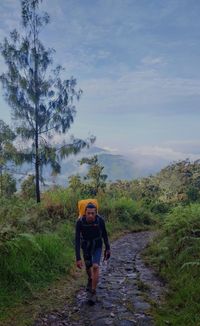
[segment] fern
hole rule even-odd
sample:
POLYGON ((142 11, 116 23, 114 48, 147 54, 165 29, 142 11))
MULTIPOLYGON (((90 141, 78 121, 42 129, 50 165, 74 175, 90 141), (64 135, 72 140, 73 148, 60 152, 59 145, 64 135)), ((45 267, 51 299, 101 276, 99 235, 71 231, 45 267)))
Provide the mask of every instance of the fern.
POLYGON ((184 263, 181 267, 181 269, 184 269, 186 267, 191 267, 189 266, 194 267, 200 267, 200 260, 195 262, 190 262, 184 263))
POLYGON ((41 247, 36 240, 34 235, 27 233, 22 233, 24 234, 19 234, 19 238, 25 239, 27 241, 35 248, 39 251, 42 252, 42 248, 41 247))

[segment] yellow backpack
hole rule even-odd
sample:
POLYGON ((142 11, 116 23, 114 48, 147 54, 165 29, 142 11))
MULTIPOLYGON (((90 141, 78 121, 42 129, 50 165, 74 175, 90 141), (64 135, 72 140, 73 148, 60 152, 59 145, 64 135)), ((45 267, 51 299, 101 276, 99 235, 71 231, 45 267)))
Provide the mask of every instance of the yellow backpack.
POLYGON ((85 200, 79 200, 78 202, 78 206, 79 216, 78 218, 82 217, 85 213, 86 206, 90 203, 94 204, 96 206, 97 210, 98 213, 98 203, 97 199, 83 199, 85 200))

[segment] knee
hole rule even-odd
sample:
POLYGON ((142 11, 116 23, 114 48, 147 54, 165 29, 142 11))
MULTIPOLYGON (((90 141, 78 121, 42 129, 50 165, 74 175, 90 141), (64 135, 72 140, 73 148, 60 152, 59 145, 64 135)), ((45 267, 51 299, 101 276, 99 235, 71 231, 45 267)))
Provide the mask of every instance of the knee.
POLYGON ((92 270, 91 269, 92 266, 87 267, 89 266, 85 266, 87 274, 88 273, 92 270))
POLYGON ((85 264, 86 270, 91 270, 89 269, 93 266, 92 265, 91 261, 87 260, 85 260, 85 264))
POLYGON ((93 271, 98 271, 99 269, 99 265, 95 263, 93 265, 93 271))

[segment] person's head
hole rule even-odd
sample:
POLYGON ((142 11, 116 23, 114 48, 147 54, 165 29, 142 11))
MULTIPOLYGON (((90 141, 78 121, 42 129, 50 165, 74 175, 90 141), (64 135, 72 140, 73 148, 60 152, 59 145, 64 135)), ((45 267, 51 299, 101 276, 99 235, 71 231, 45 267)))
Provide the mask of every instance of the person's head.
POLYGON ((92 203, 88 203, 85 210, 85 214, 87 222, 93 222, 95 219, 97 213, 97 209, 95 205, 92 203))

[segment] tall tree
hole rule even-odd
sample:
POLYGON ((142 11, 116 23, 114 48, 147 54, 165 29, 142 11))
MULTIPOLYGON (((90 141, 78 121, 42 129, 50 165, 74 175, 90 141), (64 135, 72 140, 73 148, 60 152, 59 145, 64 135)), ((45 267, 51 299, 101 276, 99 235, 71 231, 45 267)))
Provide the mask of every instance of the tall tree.
POLYGON ((53 144, 52 138, 57 134, 65 134, 70 128, 73 122, 76 111, 74 104, 74 100, 79 100, 82 91, 76 89, 76 81, 73 77, 62 81, 61 74, 64 70, 60 65, 51 70, 53 62, 53 56, 54 50, 45 48, 40 39, 41 30, 49 23, 49 14, 40 12, 40 4, 43 0, 21 0, 21 8, 22 26, 23 30, 20 34, 16 29, 10 33, 10 39, 5 38, 3 43, 0 45, 1 53, 5 60, 8 70, 0 76, 5 92, 5 96, 12 109, 13 116, 16 126, 16 133, 25 141, 29 144, 23 151, 23 161, 34 162, 35 166, 36 194, 37 202, 40 202, 40 181, 42 178, 42 166, 50 164, 54 172, 60 173, 60 160, 65 157, 73 153, 76 154, 83 148, 94 142, 95 138, 91 137, 85 140, 77 139, 72 136, 69 143, 63 142, 59 147, 53 144))
POLYGON ((94 195, 98 194, 99 190, 104 190, 106 186, 106 183, 107 175, 102 173, 104 166, 101 165, 98 160, 98 156, 96 155, 92 156, 94 157, 88 158, 83 158, 80 160, 80 164, 87 164, 89 165, 89 169, 87 174, 85 178, 87 180, 91 180, 92 194, 94 195))

